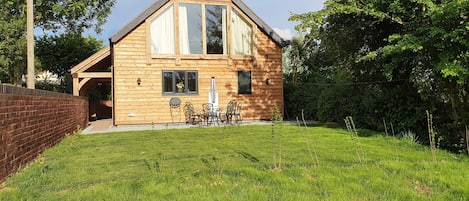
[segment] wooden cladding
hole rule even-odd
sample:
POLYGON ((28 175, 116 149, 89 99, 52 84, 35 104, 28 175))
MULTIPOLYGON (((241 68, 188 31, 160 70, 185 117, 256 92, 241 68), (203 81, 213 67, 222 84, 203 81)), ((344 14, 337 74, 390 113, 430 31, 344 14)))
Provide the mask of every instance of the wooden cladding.
MULTIPOLYGON (((172 123, 169 101, 173 96, 181 99, 182 104, 178 121, 184 121, 184 115, 182 107, 186 102, 191 102, 197 111, 202 111, 202 104, 208 103, 211 84, 211 78, 215 76, 219 102, 219 107, 223 109, 230 100, 235 99, 243 104, 242 114, 244 119, 270 119, 273 110, 277 108, 283 112, 282 50, 280 46, 257 27, 253 27, 253 51, 251 56, 216 55, 193 55, 160 57, 156 58, 152 57, 149 46, 148 38, 149 20, 147 20, 129 33, 123 38, 114 44, 114 118, 116 124, 172 123), (164 95, 163 90, 163 71, 187 71, 197 71, 197 83, 198 89, 197 94, 178 94, 164 95), (252 94, 238 94, 238 71, 251 71, 252 94), (140 84, 137 84, 137 79, 140 79, 140 84)), ((212 4, 221 3, 235 7, 228 1, 193 1, 197 3, 204 2, 212 4)))

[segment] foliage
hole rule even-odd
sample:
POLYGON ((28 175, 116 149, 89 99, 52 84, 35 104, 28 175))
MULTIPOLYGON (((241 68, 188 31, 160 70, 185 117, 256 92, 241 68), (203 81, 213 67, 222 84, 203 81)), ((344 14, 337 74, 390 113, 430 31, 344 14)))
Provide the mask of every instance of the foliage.
POLYGON ((313 105, 318 102, 318 97, 321 93, 321 89, 317 87, 312 87, 309 85, 303 84, 295 87, 291 84, 284 84, 284 90, 285 102, 289 104, 285 105, 286 112, 285 114, 287 119, 296 119, 296 117, 301 117, 302 109, 306 119, 317 119, 317 107, 304 107, 306 106, 313 105))
POLYGON ((323 10, 302 14, 292 15, 291 20, 299 22, 298 28, 307 37, 315 39, 316 43, 308 45, 315 49, 307 66, 308 74, 314 78, 301 80, 301 84, 316 86, 312 91, 320 89, 319 83, 328 84, 328 88, 323 88, 318 100, 312 99, 311 103, 302 107, 317 108, 317 117, 321 120, 333 120, 339 122, 348 115, 353 115, 359 127, 379 130, 383 129, 382 118, 395 125, 397 132, 412 130, 423 142, 427 139, 425 111, 428 110, 435 115, 435 126, 441 139, 446 142, 440 147, 452 150, 460 148, 459 134, 469 122, 469 64, 468 59, 469 39, 468 0, 457 0, 443 1, 429 0, 409 1, 397 0, 393 1, 381 0, 327 0, 323 10), (319 71, 315 69, 329 69, 326 71, 319 71), (327 80, 317 81, 323 77, 327 80), (446 129, 456 127, 456 130, 446 129))
POLYGON ((101 27, 106 21, 106 19, 115 3, 115 0, 78 0, 80 1, 72 0, 35 0, 35 19, 36 25, 44 30, 58 31, 62 30, 67 32, 80 33, 88 29, 94 29, 97 33, 101 32, 101 27))
POLYGON ((0 0, 2 6, 0 10, 0 76, 1 82, 5 82, 14 83, 21 86, 21 79, 26 69, 26 31, 25 5, 23 5, 26 1, 14 1, 0 0))
POLYGON ((64 90, 63 92, 71 93, 72 79, 68 77, 70 69, 99 50, 103 47, 103 42, 90 36, 86 37, 71 32, 58 35, 49 36, 47 35, 36 38, 36 55, 41 64, 41 69, 50 71, 62 78, 65 78, 61 85, 64 90))
POLYGON ((370 137, 358 137, 354 143, 345 130, 313 127, 284 126, 282 144, 282 171, 272 171, 272 149, 270 141, 271 125, 264 126, 250 126, 131 132, 93 135, 69 136, 56 147, 46 151, 38 161, 28 166, 6 181, 5 185, 0 188, 0 200, 32 200, 36 201, 73 200, 467 200, 469 193, 468 169, 469 157, 438 150, 437 159, 442 163, 432 163, 432 157, 429 149, 421 145, 383 136, 378 133, 370 137), (318 160, 321 165, 316 166, 304 144, 314 142, 318 160), (353 149, 358 145, 366 156, 361 165, 353 149))
POLYGON ((46 35, 38 38, 36 38, 36 55, 41 63, 43 70, 48 70, 61 77, 69 73, 70 69, 99 50, 103 47, 103 42, 90 36, 86 37, 73 33, 67 33, 63 34, 51 36, 46 35))
POLYGON ((88 99, 91 101, 111 100, 112 100, 112 93, 111 84, 109 83, 102 83, 95 88, 91 89, 88 93, 88 99))
MULTIPOLYGON (((80 35, 86 30, 93 29, 97 32, 101 31, 101 26, 106 22, 106 18, 109 14, 113 5, 115 4, 115 0, 82 0, 78 1, 74 0, 34 0, 35 16, 35 21, 36 29, 41 29, 46 33, 55 33, 59 32, 66 33, 72 33, 80 35)), ((13 83, 17 85, 21 85, 21 76, 25 74, 26 66, 26 1, 20 1, 0 0, 2 7, 0 10, 0 33, 2 33, 0 37, 0 75, 1 81, 13 83), (8 77, 5 81, 4 77, 8 77)))

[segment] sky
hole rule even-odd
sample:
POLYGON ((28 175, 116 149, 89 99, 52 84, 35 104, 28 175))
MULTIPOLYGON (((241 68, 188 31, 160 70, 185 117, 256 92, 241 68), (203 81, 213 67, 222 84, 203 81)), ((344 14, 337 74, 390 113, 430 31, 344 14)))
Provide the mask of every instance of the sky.
MULTIPOLYGON (((294 29, 296 22, 287 21, 291 14, 299 14, 319 10, 323 8, 323 4, 325 0, 248 0, 242 0, 249 7, 264 21, 271 27, 282 37, 287 40, 296 35, 296 31, 294 29)), ((101 39, 106 43, 108 43, 108 39, 114 34, 156 1, 157 0, 117 0, 110 16, 108 17, 107 22, 103 27, 103 33, 94 36, 101 39)))

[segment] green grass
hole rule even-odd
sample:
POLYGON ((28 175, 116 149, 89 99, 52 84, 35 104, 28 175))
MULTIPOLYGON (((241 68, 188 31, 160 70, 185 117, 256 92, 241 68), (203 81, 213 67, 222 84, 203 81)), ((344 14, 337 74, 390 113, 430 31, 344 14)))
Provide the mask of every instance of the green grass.
POLYGON ((469 200, 469 160, 467 156, 451 154, 443 151, 436 152, 438 161, 434 164, 429 148, 410 142, 382 136, 377 134, 353 139, 345 130, 319 127, 307 128, 283 125, 275 127, 275 138, 280 141, 272 142, 272 126, 250 126, 131 132, 69 137, 56 147, 46 151, 39 159, 10 178, 0 188, 0 200, 133 200, 296 200, 469 200), (273 150, 281 152, 281 170, 274 169, 273 150), (362 162, 358 159, 357 153, 362 154, 362 162))

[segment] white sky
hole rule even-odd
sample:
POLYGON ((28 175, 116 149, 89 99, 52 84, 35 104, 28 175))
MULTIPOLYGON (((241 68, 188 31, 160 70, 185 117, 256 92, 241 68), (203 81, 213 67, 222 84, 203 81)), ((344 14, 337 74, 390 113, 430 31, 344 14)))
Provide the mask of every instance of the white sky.
MULTIPOLYGON (((255 13, 271 27, 281 36, 285 39, 289 39, 296 34, 294 27, 297 23, 288 21, 288 19, 292 13, 299 14, 319 10, 323 8, 323 4, 325 0, 244 0, 244 3, 248 5, 255 13)), ((103 40, 106 45, 110 37, 157 0, 117 0, 111 14, 108 19, 107 23, 102 27, 103 31, 100 35, 94 36, 103 40)))

